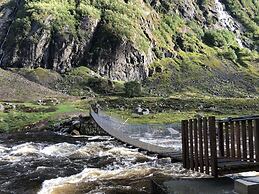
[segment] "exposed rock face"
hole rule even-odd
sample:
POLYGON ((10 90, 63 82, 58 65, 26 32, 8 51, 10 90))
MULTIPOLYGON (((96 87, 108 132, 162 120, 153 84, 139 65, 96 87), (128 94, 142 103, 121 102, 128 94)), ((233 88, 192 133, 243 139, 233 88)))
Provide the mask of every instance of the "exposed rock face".
POLYGON ((148 66, 152 61, 152 55, 151 51, 147 54, 142 52, 137 49, 128 41, 123 40, 119 38, 107 31, 105 31, 105 26, 100 26, 96 33, 92 43, 92 46, 89 51, 86 58, 87 63, 91 65, 100 75, 108 77, 113 80, 123 80, 127 81, 132 80, 142 80, 148 77, 148 66))
POLYGON ((0 30, 1 28, 0 37, 0 65, 3 59, 4 52, 3 48, 6 42, 7 37, 10 31, 10 26, 12 23, 13 19, 13 15, 15 11, 16 10, 3 6, 3 4, 0 4, 0 30))
MULTIPOLYGON (((76 36, 70 33, 59 33, 43 26, 49 26, 52 21, 52 17, 48 16, 45 20, 42 25, 36 23, 32 23, 28 34, 25 35, 23 39, 17 39, 16 32, 7 35, 8 40, 14 39, 11 44, 7 44, 3 43, 2 48, 3 46, 2 60, 0 66, 17 67, 32 67, 30 68, 40 67, 52 69, 62 73, 70 69, 75 66, 82 65, 88 65, 97 71, 100 75, 109 77, 112 80, 142 80, 146 78, 148 74, 148 69, 147 65, 152 62, 151 53, 147 54, 136 49, 131 42, 123 40, 109 32, 105 33, 102 31, 105 27, 99 19, 94 19, 87 16, 82 17, 80 23, 78 31, 82 35, 76 36)), ((8 18, 10 14, 15 14, 14 11, 16 8, 14 5, 13 10, 6 10, 3 15, 0 21, 0 26, 6 26, 5 30, 0 33, 3 37, 9 28, 12 28, 12 19, 8 18)))
MULTIPOLYGON (((93 35, 95 29, 99 21, 85 16, 81 22, 79 31, 83 31, 82 36, 83 36, 80 40, 75 38, 72 34, 66 33, 62 34, 58 32, 46 28, 41 25, 34 23, 31 26, 30 32, 31 36, 27 36, 22 40, 17 40, 12 44, 4 46, 5 52, 3 59, 2 64, 13 64, 14 67, 42 67, 46 68, 53 69, 59 72, 64 72, 79 64, 79 62, 83 55, 85 51, 88 47, 93 35)), ((52 18, 48 17, 44 22, 44 26, 48 26, 52 22, 52 18)))
MULTIPOLYGON (((244 41, 241 37, 243 31, 238 31, 242 26, 224 8, 223 4, 217 0, 206 1, 184 0, 149 0, 117 1, 112 5, 106 2, 92 1, 81 2, 87 8, 84 13, 80 8, 80 1, 63 1, 68 5, 61 8, 61 12, 67 9, 67 13, 62 13, 62 29, 58 31, 55 27, 59 13, 54 13, 50 12, 41 17, 36 22, 31 15, 33 11, 27 10, 28 2, 24 0, 9 0, 15 4, 4 6, 0 2, 0 67, 40 67, 52 69, 62 73, 69 70, 74 67, 81 65, 90 67, 101 75, 106 76, 112 80, 145 80, 148 76, 154 74, 149 72, 148 66, 157 59, 168 58, 179 58, 179 52, 194 52, 201 53, 203 47, 202 33, 208 29, 226 29, 235 33, 237 41, 241 48, 244 41), (74 30, 71 30, 69 24, 66 25, 66 17, 73 18, 73 24, 74 30), (185 38, 187 43, 184 46, 184 42, 178 34, 187 34, 185 38), (137 40, 142 40, 142 44, 147 49, 142 49, 137 40), (162 20, 168 16, 175 16, 166 21, 162 20), (131 14, 124 14, 123 10, 129 10, 131 14), (139 7, 133 7, 134 3, 138 3, 139 7), (181 25, 176 23, 177 17, 180 21, 181 25), (143 39, 137 39, 136 36, 141 36, 143 39), (187 36, 194 34, 195 38, 187 36), (192 28, 191 23, 197 26, 192 28), (24 12, 24 17, 19 11, 24 12), (123 29, 124 21, 126 30, 123 29), (160 26, 158 22, 163 22, 160 26), (196 46, 197 42, 201 45, 196 46)), ((38 12, 44 12, 43 8, 38 12)), ((38 10, 33 7, 32 10, 38 10)))

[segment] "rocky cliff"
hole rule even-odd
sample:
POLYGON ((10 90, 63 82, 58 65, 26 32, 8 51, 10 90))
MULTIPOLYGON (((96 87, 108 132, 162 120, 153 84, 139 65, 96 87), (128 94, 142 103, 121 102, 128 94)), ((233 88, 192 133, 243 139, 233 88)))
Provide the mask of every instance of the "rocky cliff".
POLYGON ((215 75, 219 83, 228 80, 228 76, 242 71, 242 75, 248 73, 253 77, 257 77, 258 69, 259 5, 258 1, 228 0, 224 1, 214 0, 82 0, 33 0, 2 0, 0 4, 0 66, 4 68, 11 67, 41 67, 55 70, 62 73, 78 66, 85 66, 89 67, 101 75, 113 80, 145 80, 148 85, 163 81, 177 87, 177 75, 189 76, 188 72, 202 72, 198 77, 206 73, 215 75))

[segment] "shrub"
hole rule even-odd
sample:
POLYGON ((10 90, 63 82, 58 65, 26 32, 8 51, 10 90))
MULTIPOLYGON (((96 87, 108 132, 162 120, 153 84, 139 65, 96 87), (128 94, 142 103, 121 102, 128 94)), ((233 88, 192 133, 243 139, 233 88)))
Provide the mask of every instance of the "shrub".
POLYGON ((230 49, 228 50, 223 53, 222 54, 224 58, 234 61, 236 61, 238 58, 234 50, 230 49))
POLYGON ((111 85, 107 79, 106 79, 95 77, 88 79, 88 86, 94 91, 101 94, 106 94, 111 93, 113 89, 111 85))
POLYGON ((229 45, 233 46, 237 46, 237 42, 235 38, 234 34, 227 30, 211 30, 209 31, 208 31, 204 34, 203 39, 205 43, 211 46, 221 47, 224 46, 229 45))
POLYGON ((124 91, 126 96, 129 97, 137 97, 141 96, 142 90, 141 84, 137 81, 129 81, 131 82, 126 82, 124 85, 124 91))

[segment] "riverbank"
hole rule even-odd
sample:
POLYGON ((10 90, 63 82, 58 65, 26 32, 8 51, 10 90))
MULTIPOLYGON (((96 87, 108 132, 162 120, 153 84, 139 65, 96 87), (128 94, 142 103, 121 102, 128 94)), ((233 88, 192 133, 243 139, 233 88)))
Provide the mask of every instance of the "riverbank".
POLYGON ((97 102, 100 104, 101 109, 111 116, 119 119, 128 123, 145 124, 161 124, 180 123, 182 119, 187 119, 199 116, 215 116, 218 118, 234 117, 246 115, 257 115, 259 107, 259 98, 217 98, 205 96, 178 96, 167 98, 146 97, 134 98, 103 97, 97 98, 94 101, 90 99, 64 100, 55 105, 51 104, 44 105, 34 101, 26 102, 0 102, 0 104, 7 103, 9 108, 6 110, 0 110, 0 132, 11 132, 15 131, 41 129, 50 128, 73 118, 73 117, 77 118, 80 116, 88 116, 90 104, 97 102), (136 114, 135 109, 139 106, 149 110, 149 113, 145 115, 136 114))

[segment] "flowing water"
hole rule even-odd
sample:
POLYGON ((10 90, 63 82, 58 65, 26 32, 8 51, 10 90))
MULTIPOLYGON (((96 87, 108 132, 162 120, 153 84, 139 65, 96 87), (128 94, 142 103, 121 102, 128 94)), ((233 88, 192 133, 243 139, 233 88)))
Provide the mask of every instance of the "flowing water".
POLYGON ((236 39, 240 47, 242 48, 243 46, 241 38, 241 34, 243 30, 243 27, 241 23, 240 23, 235 19, 225 10, 225 6, 219 1, 221 0, 215 0, 215 5, 220 26, 227 29, 231 31, 236 34, 236 39))
POLYGON ((27 193, 52 194, 87 193, 96 194, 105 193, 109 194, 130 193, 138 194, 151 193, 150 179, 162 178, 203 177, 206 176, 183 169, 181 164, 177 163, 172 164, 169 159, 157 159, 156 156, 148 156, 133 149, 126 148, 121 144, 109 137, 73 137, 51 132, 23 132, 25 133, 5 134, 0 134, 0 194, 15 193, 20 194, 27 193))

